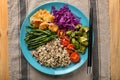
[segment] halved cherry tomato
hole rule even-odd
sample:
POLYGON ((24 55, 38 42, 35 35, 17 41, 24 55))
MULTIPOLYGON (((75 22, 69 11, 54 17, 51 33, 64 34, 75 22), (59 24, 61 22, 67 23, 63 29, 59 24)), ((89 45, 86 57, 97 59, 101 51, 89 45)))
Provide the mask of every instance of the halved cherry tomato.
POLYGON ((64 35, 65 37, 65 31, 63 30, 58 30, 57 33, 57 34, 61 39, 64 35))
POLYGON ((70 54, 74 52, 74 50, 71 50, 66 48, 66 51, 70 54))
POLYGON ((72 62, 78 62, 80 60, 80 56, 77 52, 73 52, 72 54, 71 52, 70 59, 72 62))
POLYGON ((65 48, 72 50, 74 50, 74 44, 70 44, 65 48))
POLYGON ((61 42, 61 43, 65 48, 69 43, 71 42, 69 42, 64 39, 62 39, 61 42))

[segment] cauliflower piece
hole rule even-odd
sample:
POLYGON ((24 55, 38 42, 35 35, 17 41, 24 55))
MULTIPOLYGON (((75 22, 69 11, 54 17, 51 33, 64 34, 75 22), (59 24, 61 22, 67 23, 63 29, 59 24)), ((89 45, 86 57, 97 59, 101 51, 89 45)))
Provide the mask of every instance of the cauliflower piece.
POLYGON ((39 10, 30 17, 30 21, 33 25, 35 27, 40 29, 44 29, 43 30, 47 28, 49 22, 53 22, 55 17, 51 14, 50 13, 50 12, 45 9, 43 10, 39 9, 41 10, 39 10), (44 22, 45 22, 45 23, 44 24, 44 22))
POLYGON ((56 24, 52 23, 50 23, 48 29, 49 27, 49 31, 50 30, 53 32, 57 32, 58 28, 58 26, 56 24))
POLYGON ((39 25, 39 29, 44 30, 48 28, 49 24, 50 23, 44 22, 39 25))

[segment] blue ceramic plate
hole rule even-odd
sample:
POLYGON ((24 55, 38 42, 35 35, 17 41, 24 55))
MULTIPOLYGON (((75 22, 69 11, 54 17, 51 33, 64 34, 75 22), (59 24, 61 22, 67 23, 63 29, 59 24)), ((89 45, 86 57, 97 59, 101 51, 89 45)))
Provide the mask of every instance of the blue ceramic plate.
POLYGON ((29 20, 32 15, 37 11, 40 9, 48 9, 46 10, 51 11, 51 7, 53 6, 57 7, 55 8, 58 9, 62 7, 66 4, 68 4, 69 9, 70 9, 73 14, 79 17, 81 17, 80 22, 81 22, 83 26, 89 26, 89 22, 87 18, 83 12, 81 10, 74 6, 67 3, 61 2, 50 2, 46 3, 42 5, 41 5, 36 8, 28 15, 27 16, 24 21, 21 28, 20 35, 20 46, 22 50, 23 54, 29 63, 36 69, 41 72, 51 75, 61 75, 69 73, 74 71, 79 68, 87 61, 88 55, 88 49, 86 49, 86 51, 84 55, 81 55, 80 53, 81 58, 80 62, 75 64, 75 63, 70 64, 68 67, 60 68, 55 68, 55 69, 43 66, 36 61, 34 57, 32 57, 31 53, 32 52, 28 50, 26 44, 24 40, 26 33, 26 26, 30 24, 30 21, 29 20))

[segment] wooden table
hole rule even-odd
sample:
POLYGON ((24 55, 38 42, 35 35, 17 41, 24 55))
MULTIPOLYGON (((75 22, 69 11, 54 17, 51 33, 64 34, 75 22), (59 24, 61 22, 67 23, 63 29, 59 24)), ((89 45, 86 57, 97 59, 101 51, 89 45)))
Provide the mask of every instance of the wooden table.
POLYGON ((110 23, 110 32, 111 36, 109 37, 111 37, 110 41, 110 45, 111 51, 110 50, 111 58, 111 68, 110 66, 111 70, 111 80, 120 80, 120 0, 109 0, 109 9, 110 23))
POLYGON ((7 0, 1 0, 0 3, 0 80, 8 80, 9 79, 8 74, 8 13, 7 4, 7 0))
MULTIPOLYGON (((110 24, 110 36, 111 34, 110 44, 111 52, 110 50, 111 58, 111 68, 110 66, 111 74, 111 80, 120 80, 120 48, 119 50, 120 46, 120 0, 109 0, 109 8, 110 24)), ((0 5, 0 80, 9 80, 8 67, 8 13, 7 4, 7 0, 1 0, 0 5)))

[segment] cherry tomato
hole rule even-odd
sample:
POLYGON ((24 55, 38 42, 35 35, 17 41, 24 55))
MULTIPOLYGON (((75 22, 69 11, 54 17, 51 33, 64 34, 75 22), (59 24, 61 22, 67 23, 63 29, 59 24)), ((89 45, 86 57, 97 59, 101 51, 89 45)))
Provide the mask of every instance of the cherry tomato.
POLYGON ((70 59, 72 62, 78 62, 80 60, 80 56, 77 52, 73 52, 72 54, 71 52, 70 59))

